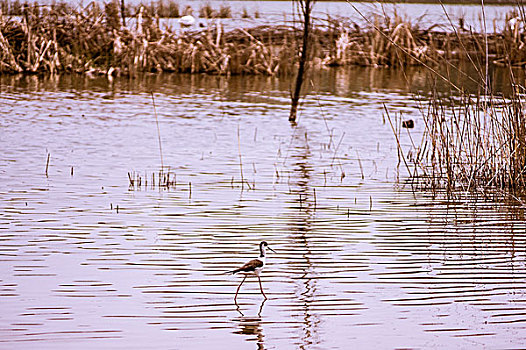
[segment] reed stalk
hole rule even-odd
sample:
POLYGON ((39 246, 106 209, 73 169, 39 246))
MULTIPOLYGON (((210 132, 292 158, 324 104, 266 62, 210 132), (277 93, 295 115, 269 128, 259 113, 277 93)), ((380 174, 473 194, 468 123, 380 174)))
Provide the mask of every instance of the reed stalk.
MULTIPOLYGON (((240 133, 239 124, 238 126, 237 132, 238 150, 239 162, 241 181, 241 185, 242 189, 244 188, 244 184, 245 182, 243 172, 243 167, 241 150, 240 141, 240 133)), ((250 189, 250 186, 249 187, 250 189)))
POLYGON ((47 153, 47 157, 45 171, 45 176, 48 177, 48 171, 50 159, 50 153, 47 153))

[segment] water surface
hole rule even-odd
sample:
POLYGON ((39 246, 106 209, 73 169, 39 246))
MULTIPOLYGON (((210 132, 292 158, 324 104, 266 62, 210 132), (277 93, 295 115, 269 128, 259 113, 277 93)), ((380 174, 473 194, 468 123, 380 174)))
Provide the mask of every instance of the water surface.
MULTIPOLYGON (((415 119, 416 127, 409 133, 416 143, 424 126, 412 92, 425 92, 426 73, 416 70, 406 72, 368 69, 326 70, 313 79, 314 88, 302 106, 298 126, 287 122, 290 81, 263 77, 217 77, 174 75, 148 76, 133 80, 88 79, 71 76, 50 78, 28 77, 0 77, 0 305, 0 349, 37 349, 103 348, 230 349, 464 348, 521 348, 526 341, 525 225, 523 208, 506 200, 465 197, 455 200, 416 191, 407 182, 407 169, 398 160, 396 144, 383 105, 394 115, 415 119), (269 300, 263 302, 256 278, 247 279, 235 305, 233 297, 240 279, 223 273, 258 255, 257 244, 265 239, 277 253, 271 254, 261 280, 269 300), (161 163, 156 122, 150 90, 154 95, 162 143, 163 164, 176 176, 176 185, 166 189, 152 186, 151 173, 158 173, 161 163), (143 186, 130 189, 127 173, 133 171, 142 174, 143 186), (50 158, 46 177, 47 154, 50 158)), ((401 141, 407 147, 412 142, 405 129, 401 141)))

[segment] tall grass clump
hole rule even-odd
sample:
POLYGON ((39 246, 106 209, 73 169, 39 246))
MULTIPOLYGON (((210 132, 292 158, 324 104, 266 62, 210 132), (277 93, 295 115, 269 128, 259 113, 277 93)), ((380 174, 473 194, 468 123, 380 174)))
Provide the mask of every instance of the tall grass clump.
POLYGON ((425 129, 422 144, 414 160, 416 166, 414 174, 418 183, 429 189, 463 190, 462 191, 497 189, 512 193, 524 191, 526 184, 526 120, 523 96, 520 91, 524 91, 524 86, 517 85, 512 95, 507 98, 490 95, 474 95, 462 94, 456 102, 435 96, 423 115, 425 129))
POLYGON ((249 14, 247 9, 245 8, 247 7, 243 7, 241 15, 241 18, 248 19, 246 18, 251 18, 250 14, 249 14))
MULTIPOLYGON (((494 62, 483 52, 464 52, 478 73, 478 77, 469 77, 472 81, 479 80, 479 88, 477 93, 468 93, 451 81, 446 81, 456 92, 447 97, 435 92, 426 108, 421 108, 425 126, 421 144, 413 154, 413 163, 415 167, 412 173, 413 180, 425 189, 436 190, 490 192, 505 193, 522 202, 519 198, 526 194, 526 143, 525 86, 516 79, 517 69, 513 68, 524 53, 520 43, 524 43, 525 32, 514 27, 507 26, 503 33, 497 49, 509 54, 494 62), (492 84, 491 66, 495 64, 507 67, 510 92, 505 95, 494 91, 492 84), (514 57, 510 54, 519 55, 514 57)), ((462 47, 469 47, 469 41, 479 43, 483 48, 487 41, 487 37, 480 41, 480 37, 467 37, 467 41, 462 47)), ((463 74, 459 66, 455 66, 450 62, 444 62, 447 66, 463 74)), ((433 71, 434 79, 445 79, 446 76, 433 71)))
POLYGON ((173 0, 158 0, 156 1, 152 1, 148 4, 144 5, 141 4, 129 9, 127 13, 136 13, 140 10, 141 6, 143 6, 150 16, 162 18, 176 18, 181 17, 181 12, 180 8, 179 3, 173 0))
POLYGON ((204 3, 199 9, 199 17, 204 18, 210 19, 211 18, 232 18, 232 11, 230 6, 225 4, 221 4, 217 10, 213 8, 211 4, 209 3, 204 3))

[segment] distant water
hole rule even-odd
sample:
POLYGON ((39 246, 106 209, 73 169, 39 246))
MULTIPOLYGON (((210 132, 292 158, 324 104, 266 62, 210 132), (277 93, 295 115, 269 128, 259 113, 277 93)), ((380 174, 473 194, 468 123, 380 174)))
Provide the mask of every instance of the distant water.
POLYGON ((412 191, 404 165, 398 162, 396 143, 383 110, 415 120, 415 129, 401 133, 404 146, 419 139, 424 127, 412 91, 426 92, 425 74, 418 69, 405 72, 413 88, 408 90, 402 71, 357 68, 323 71, 314 77, 315 90, 304 101, 297 127, 287 122, 290 81, 264 77, 231 77, 164 75, 112 80, 74 77, 0 77, 0 306, 0 348, 5 349, 350 349, 438 348, 443 349, 522 348, 526 342, 526 265, 524 208, 506 200, 466 196, 450 201, 444 195, 412 191), (264 303, 255 278, 246 279, 235 306, 233 297, 240 279, 223 273, 258 255, 257 244, 266 239, 277 253, 271 253, 261 280, 269 299, 264 303), (153 187, 151 175, 160 168, 158 136, 150 92, 154 93, 162 142, 163 162, 178 182, 169 189, 153 187), (132 170, 143 175, 143 187, 130 189, 128 175, 132 170))

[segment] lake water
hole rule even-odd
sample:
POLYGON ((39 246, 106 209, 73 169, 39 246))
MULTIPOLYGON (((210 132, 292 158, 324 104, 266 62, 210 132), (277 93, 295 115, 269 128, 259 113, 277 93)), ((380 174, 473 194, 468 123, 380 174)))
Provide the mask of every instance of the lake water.
MULTIPOLYGON (((424 126, 412 92, 426 89, 426 73, 409 69, 410 90, 401 71, 355 68, 322 71, 313 78, 314 91, 305 99, 297 126, 288 123, 290 80, 262 77, 230 77, 171 75, 148 76, 132 80, 76 77, 0 77, 0 328, 0 349, 351 349, 484 349, 522 348, 526 342, 526 245, 524 208, 504 200, 468 197, 447 201, 444 195, 414 191, 407 182, 407 171, 398 161, 396 143, 383 109, 416 121, 410 135, 417 142, 424 126), (258 255, 257 245, 265 239, 277 253, 270 252, 261 282, 269 299, 264 303, 256 278, 248 278, 241 289, 237 306, 232 298, 241 279, 224 273, 258 255), (161 166, 157 125, 150 90, 155 98, 164 165, 177 183, 169 188, 153 187, 151 177, 161 166), (142 174, 142 186, 129 187, 128 171, 142 174)), ((405 128, 400 135, 405 148, 412 143, 405 128)))

